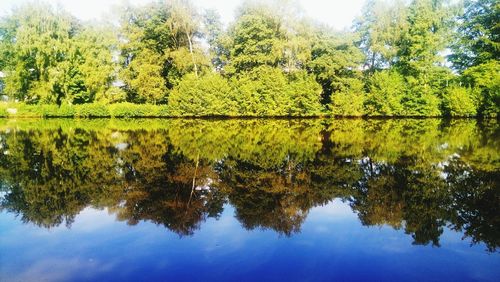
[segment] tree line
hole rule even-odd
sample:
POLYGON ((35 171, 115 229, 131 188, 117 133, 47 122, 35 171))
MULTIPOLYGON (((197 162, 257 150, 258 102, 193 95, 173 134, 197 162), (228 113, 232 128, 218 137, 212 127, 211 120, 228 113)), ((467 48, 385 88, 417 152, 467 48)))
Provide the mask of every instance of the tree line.
POLYGON ((141 6, 125 6, 113 12, 119 20, 113 23, 89 23, 80 21, 62 9, 38 2, 16 8, 0 20, 0 89, 7 98, 27 104, 52 104, 62 106, 93 103, 104 104, 127 103, 165 105, 169 115, 221 116, 297 116, 330 115, 353 116, 497 116, 500 109, 500 93, 499 32, 500 2, 493 0, 453 2, 442 0, 385 1, 369 0, 349 31, 337 31, 305 17, 299 7, 291 2, 281 0, 269 1, 247 0, 237 9, 235 20, 225 28, 215 11, 198 9, 188 0, 160 0, 141 6))

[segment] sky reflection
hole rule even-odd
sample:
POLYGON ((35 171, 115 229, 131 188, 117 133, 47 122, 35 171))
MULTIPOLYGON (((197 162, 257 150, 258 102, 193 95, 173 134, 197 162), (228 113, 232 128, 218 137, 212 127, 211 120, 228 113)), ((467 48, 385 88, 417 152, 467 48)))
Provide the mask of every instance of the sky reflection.
POLYGON ((498 276, 500 259, 497 253, 489 254, 484 252, 485 246, 481 244, 473 246, 458 233, 447 230, 443 234, 441 248, 411 245, 412 240, 404 233, 387 226, 375 227, 363 226, 347 204, 339 200, 335 200, 328 204, 311 210, 299 234, 287 237, 268 230, 245 230, 233 215, 235 210, 227 204, 220 219, 208 219, 193 236, 183 237, 149 222, 142 222, 133 227, 118 221, 105 210, 87 208, 78 215, 70 228, 63 226, 50 229, 37 228, 30 224, 23 224, 11 214, 1 212, 0 217, 0 250, 0 270, 2 281, 126 281, 149 280, 164 281, 253 280, 257 277, 262 281, 283 280, 291 281, 364 280, 402 280, 409 281, 436 280, 461 281, 474 280, 495 281, 498 276))

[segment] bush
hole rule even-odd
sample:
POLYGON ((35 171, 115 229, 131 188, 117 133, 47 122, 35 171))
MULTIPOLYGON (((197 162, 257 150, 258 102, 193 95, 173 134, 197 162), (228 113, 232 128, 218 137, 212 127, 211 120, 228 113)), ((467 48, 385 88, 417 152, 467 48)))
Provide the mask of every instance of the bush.
POLYGON ((43 111, 42 107, 37 105, 33 105, 21 104, 16 103, 14 104, 10 104, 8 108, 11 109, 15 109, 15 114, 9 112, 9 116, 31 117, 43 117, 43 111))
POLYGON ((179 116, 234 116, 238 115, 238 105, 233 90, 227 81, 218 74, 211 73, 198 77, 191 74, 185 76, 181 81, 177 87, 173 90, 168 99, 168 104, 172 115, 179 116))
POLYGON ((462 87, 456 86, 448 88, 446 92, 443 96, 443 114, 450 116, 458 116, 462 117, 471 116, 475 116, 477 112, 473 97, 472 96, 472 91, 462 87))
POLYGON ((120 103, 118 104, 112 104, 108 106, 110 113, 112 117, 124 118, 141 117, 157 117, 159 112, 159 108, 164 106, 159 106, 144 104, 120 103))
POLYGON ((290 114, 294 116, 300 116, 321 115, 323 107, 320 102, 322 89, 321 85, 318 84, 313 76, 308 75, 306 72, 298 72, 293 74, 289 83, 290 90, 290 97, 292 100, 290 114))
POLYGON ((491 117, 497 117, 500 113, 500 76, 497 74, 500 73, 500 63, 494 59, 486 63, 467 69, 464 73, 464 79, 469 85, 473 86, 474 97, 477 97, 477 113, 482 116, 491 117))
POLYGON ((243 74, 233 81, 233 85, 237 87, 237 96, 240 114, 251 116, 286 116, 291 115, 293 102, 292 101, 290 88, 287 79, 281 70, 267 66, 261 66, 243 74))
MULTIPOLYGON (((41 112, 43 117, 74 117, 76 113, 76 109, 75 106, 71 105, 64 104, 60 106, 54 105, 42 105, 41 108, 41 112)), ((35 107, 37 106, 32 106, 35 107)))
POLYGON ((96 117, 111 117, 110 112, 107 106, 103 104, 93 103, 91 104, 86 104, 76 105, 75 117, 89 118, 96 117))
POLYGON ((364 113, 363 109, 364 99, 365 99, 364 95, 363 85, 361 81, 357 79, 351 79, 347 85, 349 85, 339 93, 333 93, 332 96, 331 111, 333 115, 340 116, 362 116, 364 113))
POLYGON ((91 104, 70 105, 64 104, 60 106, 56 105, 28 105, 20 103, 4 103, 0 105, 0 117, 7 117, 11 116, 20 117, 38 117, 36 118, 46 117, 50 118, 55 117, 95 118, 118 117, 116 118, 149 117, 166 117, 170 116, 167 105, 134 104, 130 103, 121 103, 108 105, 95 103, 91 104), (8 113, 6 109, 12 109, 16 113, 8 113))
POLYGON ((440 100, 438 97, 439 92, 430 85, 423 84, 417 79, 410 76, 405 78, 408 86, 406 89, 404 97, 400 100, 403 107, 402 114, 406 116, 415 116, 426 117, 441 116, 442 114, 440 110, 440 100))
POLYGON ((0 118, 7 117, 8 117, 7 108, 7 103, 4 103, 0 102, 0 118))
POLYGON ((96 95, 95 102, 110 104, 114 103, 118 103, 126 101, 127 95, 127 93, 122 89, 118 87, 114 86, 112 86, 104 92, 101 92, 96 95))
POLYGON ((405 88, 404 78, 396 72, 385 71, 375 72, 369 80, 369 92, 364 102, 365 114, 372 116, 394 116, 401 115, 403 111, 403 108, 401 104, 401 100, 404 94, 405 88))

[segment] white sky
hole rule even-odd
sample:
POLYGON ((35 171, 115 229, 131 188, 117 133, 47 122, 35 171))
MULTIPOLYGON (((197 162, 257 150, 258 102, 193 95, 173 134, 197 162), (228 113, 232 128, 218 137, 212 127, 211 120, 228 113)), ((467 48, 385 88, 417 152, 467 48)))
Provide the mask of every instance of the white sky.
MULTIPOLYGON (((297 0, 309 17, 338 29, 349 28, 354 18, 360 14, 365 0, 297 0)), ((83 20, 87 20, 102 19, 105 14, 110 12, 113 6, 122 3, 127 0, 46 0, 42 2, 45 2, 56 4, 59 3, 70 13, 83 20)), ((212 8, 218 11, 221 16, 224 23, 232 21, 236 9, 242 1, 240 0, 191 0, 194 4, 201 8, 212 8)), ((9 12, 11 8, 32 1, 28 0, 0 0, 0 17, 9 12)), ((150 2, 150 0, 128 0, 130 4, 140 4, 150 2)))

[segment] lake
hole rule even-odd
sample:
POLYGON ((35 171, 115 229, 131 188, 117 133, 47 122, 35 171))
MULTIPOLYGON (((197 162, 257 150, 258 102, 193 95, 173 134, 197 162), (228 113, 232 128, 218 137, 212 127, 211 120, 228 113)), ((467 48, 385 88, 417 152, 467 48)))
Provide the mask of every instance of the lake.
POLYGON ((368 281, 498 281, 500 274, 500 127, 497 120, 385 119, 213 119, 74 120, 70 119, 16 120, 2 119, 0 123, 0 281, 368 281))

